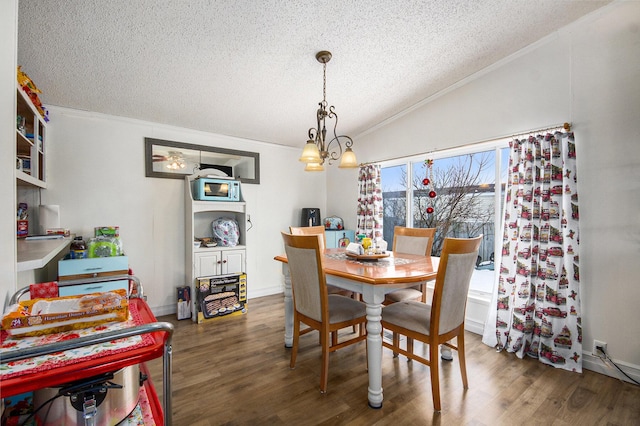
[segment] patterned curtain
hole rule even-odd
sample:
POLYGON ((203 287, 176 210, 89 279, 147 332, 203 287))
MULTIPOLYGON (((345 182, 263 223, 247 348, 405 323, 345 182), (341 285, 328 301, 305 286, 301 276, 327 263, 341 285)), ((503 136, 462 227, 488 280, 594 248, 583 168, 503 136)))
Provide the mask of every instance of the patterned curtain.
POLYGON ((579 283, 579 221, 577 183, 576 150, 573 133, 554 133, 511 141, 510 146, 509 175, 505 193, 506 199, 504 214, 502 254, 500 264, 498 283, 484 333, 483 343, 515 353, 518 357, 531 356, 546 364, 576 372, 582 372, 582 334, 579 283))
POLYGON ((357 212, 357 234, 366 234, 367 237, 374 238, 383 238, 383 202, 381 184, 381 169, 380 165, 364 165, 359 168, 359 174, 358 178, 359 192, 357 212))

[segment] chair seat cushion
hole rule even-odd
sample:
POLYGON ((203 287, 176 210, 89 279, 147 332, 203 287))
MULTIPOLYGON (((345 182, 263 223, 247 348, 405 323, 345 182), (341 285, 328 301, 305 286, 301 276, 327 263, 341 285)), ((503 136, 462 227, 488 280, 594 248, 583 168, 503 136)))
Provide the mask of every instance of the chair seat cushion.
POLYGON ((407 301, 392 304, 384 307, 382 311, 382 316, 383 328, 385 323, 394 324, 403 328, 429 336, 429 331, 431 311, 431 305, 419 302, 411 301, 407 301))
POLYGON ((328 296, 329 306, 329 322, 332 324, 347 321, 366 316, 366 305, 363 303, 354 299, 344 296, 332 294, 328 296))
POLYGON ((407 301, 413 300, 420 301, 422 297, 422 292, 414 288, 402 288, 386 294, 385 298, 385 302, 392 303, 407 301))

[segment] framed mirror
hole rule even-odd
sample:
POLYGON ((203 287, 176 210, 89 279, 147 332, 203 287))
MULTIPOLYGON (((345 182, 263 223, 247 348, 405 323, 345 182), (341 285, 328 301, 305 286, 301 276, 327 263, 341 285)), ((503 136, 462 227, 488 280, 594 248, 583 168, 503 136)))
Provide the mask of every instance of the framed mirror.
POLYGON ((239 180, 243 183, 260 184, 260 159, 258 153, 222 148, 204 146, 151 138, 145 138, 145 171, 147 177, 171 178, 184 179, 185 175, 190 175, 201 169, 210 168, 219 170, 228 176, 239 180))

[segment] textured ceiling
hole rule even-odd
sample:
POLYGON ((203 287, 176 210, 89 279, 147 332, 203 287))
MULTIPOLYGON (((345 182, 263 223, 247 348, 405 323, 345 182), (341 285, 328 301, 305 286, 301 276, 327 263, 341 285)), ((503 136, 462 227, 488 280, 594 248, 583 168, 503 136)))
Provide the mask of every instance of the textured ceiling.
POLYGON ((334 56, 327 66, 327 100, 341 116, 337 132, 355 136, 445 88, 548 35, 611 1, 507 0, 384 0, 366 1, 238 0, 234 1, 176 0, 19 0, 18 62, 43 92, 40 99, 47 104, 134 118, 284 145, 303 145, 309 128, 315 125, 315 111, 322 98, 322 65, 315 60, 317 50, 330 50, 334 56))

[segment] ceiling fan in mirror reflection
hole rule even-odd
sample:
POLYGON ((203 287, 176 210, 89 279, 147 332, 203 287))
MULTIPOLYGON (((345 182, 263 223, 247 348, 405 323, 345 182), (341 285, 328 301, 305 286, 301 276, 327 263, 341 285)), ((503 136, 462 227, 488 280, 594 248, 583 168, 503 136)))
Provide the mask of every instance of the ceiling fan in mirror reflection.
POLYGON ((184 156, 181 152, 177 151, 169 151, 167 155, 153 154, 153 162, 167 162, 166 167, 171 170, 175 170, 182 169, 186 167, 184 156))

